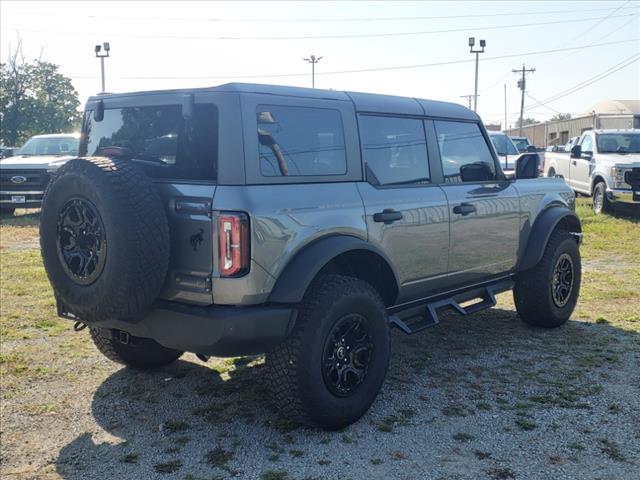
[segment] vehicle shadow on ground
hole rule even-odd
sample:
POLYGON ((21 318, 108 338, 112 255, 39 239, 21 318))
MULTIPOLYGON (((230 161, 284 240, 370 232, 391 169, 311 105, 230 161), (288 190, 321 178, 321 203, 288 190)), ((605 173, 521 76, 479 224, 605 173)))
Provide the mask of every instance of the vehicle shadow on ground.
MULTIPOLYGON (((588 390, 597 369, 607 367, 607 359, 599 357, 594 344, 610 358, 615 355, 617 339, 627 332, 611 326, 572 321, 558 330, 541 330, 524 325, 513 311, 497 308, 468 317, 447 316, 439 327, 409 337, 394 331, 392 338, 393 358, 380 397, 361 420, 341 433, 324 432, 296 426, 279 417, 268 405, 263 363, 259 357, 236 359, 225 364, 231 370, 221 373, 202 363, 181 360, 170 366, 153 372, 139 372, 124 368, 115 372, 104 381, 93 395, 90 413, 103 431, 85 432, 61 449, 55 464, 58 475, 69 480, 92 478, 219 478, 257 478, 260 472, 285 466, 292 469, 297 479, 309 457, 337 447, 353 451, 353 458, 360 456, 358 444, 344 439, 365 437, 382 448, 398 448, 399 436, 389 436, 384 426, 420 425, 419 430, 431 430, 435 444, 423 446, 426 452, 441 446, 435 438, 442 433, 433 423, 436 418, 464 421, 464 417, 484 414, 485 409, 511 416, 506 406, 541 391, 547 400, 540 408, 551 408, 557 400, 567 408, 587 408, 584 400, 594 393, 588 390), (304 452, 298 442, 311 449, 304 452), (273 464, 279 456, 283 457, 280 464, 273 464), (612 341, 602 348, 607 337, 612 341)), ((361 459, 365 467, 369 465, 369 457, 361 459)), ((420 461, 430 462, 428 455, 420 461)))

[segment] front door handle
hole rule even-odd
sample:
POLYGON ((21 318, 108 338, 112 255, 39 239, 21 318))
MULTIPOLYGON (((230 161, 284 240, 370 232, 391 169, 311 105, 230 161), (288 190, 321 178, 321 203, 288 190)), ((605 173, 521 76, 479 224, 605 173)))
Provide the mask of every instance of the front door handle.
POLYGON ((372 219, 376 222, 382 222, 386 224, 390 224, 394 222, 403 218, 402 212, 398 212, 391 208, 387 208, 380 212, 374 214, 372 219))
POLYGON ((473 213, 477 211, 476 206, 472 204, 465 203, 461 203, 463 204, 458 205, 453 208, 453 212, 456 214, 459 214, 464 216, 473 213))

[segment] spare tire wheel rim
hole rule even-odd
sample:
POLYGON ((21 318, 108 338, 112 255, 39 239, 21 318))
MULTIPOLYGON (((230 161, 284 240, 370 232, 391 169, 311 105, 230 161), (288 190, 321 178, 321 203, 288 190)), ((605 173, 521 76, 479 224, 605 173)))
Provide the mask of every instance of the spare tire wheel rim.
POLYGON ((559 256, 554 269, 552 281, 552 295, 555 305, 560 308, 564 307, 569 301, 573 290, 574 276, 574 270, 573 261, 571 257, 568 253, 564 253, 559 256))
POLYGON ((367 321, 363 316, 353 313, 344 316, 335 323, 328 336, 324 347, 322 359, 322 372, 325 385, 331 393, 339 397, 345 397, 351 395, 364 381, 372 359, 373 345, 372 335, 367 321))
POLYGON ((69 278, 77 284, 86 286, 91 284, 98 279, 104 268, 107 252, 107 244, 104 225, 101 217, 96 207, 88 199, 81 197, 72 197, 63 207, 58 217, 57 232, 56 240, 58 257, 65 272, 69 278))

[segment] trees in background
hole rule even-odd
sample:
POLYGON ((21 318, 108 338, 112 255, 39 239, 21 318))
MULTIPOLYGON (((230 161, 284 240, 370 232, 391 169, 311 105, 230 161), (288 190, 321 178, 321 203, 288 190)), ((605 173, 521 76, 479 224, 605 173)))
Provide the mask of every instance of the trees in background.
POLYGON ((37 59, 27 63, 22 52, 20 41, 14 52, 10 52, 8 60, 0 65, 0 142, 9 146, 18 146, 31 136, 38 134, 67 132, 79 129, 81 116, 78 110, 79 103, 78 95, 70 79, 59 72, 58 65, 37 59))

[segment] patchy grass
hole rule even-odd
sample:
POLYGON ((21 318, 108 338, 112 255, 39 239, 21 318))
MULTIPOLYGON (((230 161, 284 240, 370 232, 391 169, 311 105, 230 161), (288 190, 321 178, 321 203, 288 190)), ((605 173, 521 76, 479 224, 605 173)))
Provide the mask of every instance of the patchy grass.
POLYGON ((155 464, 154 466, 154 470, 159 473, 166 474, 174 473, 179 470, 182 466, 182 462, 179 460, 173 460, 167 462, 155 464))

